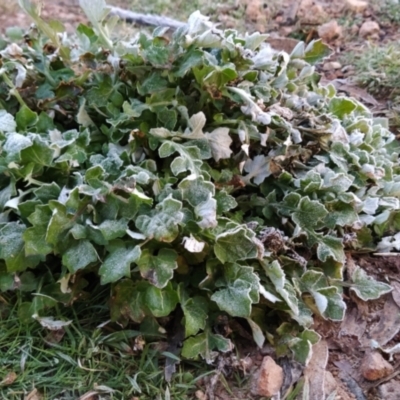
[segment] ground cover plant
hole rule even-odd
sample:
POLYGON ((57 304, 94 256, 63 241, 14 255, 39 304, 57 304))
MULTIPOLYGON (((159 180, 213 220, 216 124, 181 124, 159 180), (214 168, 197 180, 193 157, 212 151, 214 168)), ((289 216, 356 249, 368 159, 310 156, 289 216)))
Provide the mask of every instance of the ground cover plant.
POLYGON ((19 1, 37 25, 24 36, 14 29, 1 43, 0 120, 0 288, 9 303, 15 301, 20 323, 35 321, 48 330, 71 330, 70 310, 93 300, 100 286, 106 295, 111 324, 133 338, 140 335, 148 342, 166 342, 166 377, 170 380, 177 359, 204 359, 207 363, 232 350, 239 334, 228 327, 232 318, 250 332, 260 348, 266 340, 275 346, 278 356, 289 354, 305 365, 319 336, 311 327, 314 313, 336 322, 343 319, 346 307, 342 290, 351 290, 363 300, 375 299, 391 290, 390 285, 370 279, 361 268, 346 268, 346 252, 396 249, 400 222, 399 207, 400 185, 397 143, 382 119, 375 119, 369 110, 354 99, 338 96, 332 84, 322 88, 313 66, 330 53, 328 47, 319 41, 298 45, 290 55, 273 51, 267 44, 267 36, 256 33, 242 35, 234 30, 219 30, 198 12, 191 15, 186 26, 173 32, 158 27, 152 35, 142 32, 128 39, 112 36, 116 19, 106 19, 105 2, 80 0, 92 26, 79 25, 75 35, 66 35, 60 22, 43 22, 36 7, 28 0, 19 1))

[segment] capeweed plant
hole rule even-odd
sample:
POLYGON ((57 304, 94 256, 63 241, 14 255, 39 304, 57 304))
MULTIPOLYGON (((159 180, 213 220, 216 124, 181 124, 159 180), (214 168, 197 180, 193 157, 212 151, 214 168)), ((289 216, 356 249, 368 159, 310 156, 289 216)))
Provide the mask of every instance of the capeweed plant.
MULTIPOLYGON (((21 43, 6 42, 1 51, 0 112, 0 290, 21 290, 25 300, 20 307, 21 318, 45 318, 58 303, 70 307, 83 296, 87 298, 96 282, 109 287, 111 320, 122 326, 133 323, 141 330, 163 332, 162 319, 181 309, 184 340, 181 355, 186 358, 203 358, 210 363, 218 353, 232 350, 232 339, 217 329, 222 317, 245 319, 257 345, 262 346, 267 332, 279 355, 292 351, 297 360, 306 363, 319 335, 310 329, 314 313, 337 322, 343 319, 346 307, 342 295, 346 251, 374 248, 381 235, 400 229, 398 145, 382 120, 374 119, 370 111, 354 99, 337 96, 333 85, 321 86, 313 65, 330 53, 321 41, 298 45, 290 55, 270 49, 267 36, 257 33, 242 35, 234 30, 220 30, 198 12, 192 14, 185 26, 171 33, 159 26, 151 36, 143 32, 124 40, 113 36, 114 20, 108 20, 104 1, 80 0, 92 26, 78 25, 75 35, 66 35, 60 23, 44 23, 30 0, 20 0, 20 4, 33 18, 38 28, 30 31, 21 43)), ((389 285, 377 283, 357 267, 346 284, 366 301, 391 290, 389 285)))

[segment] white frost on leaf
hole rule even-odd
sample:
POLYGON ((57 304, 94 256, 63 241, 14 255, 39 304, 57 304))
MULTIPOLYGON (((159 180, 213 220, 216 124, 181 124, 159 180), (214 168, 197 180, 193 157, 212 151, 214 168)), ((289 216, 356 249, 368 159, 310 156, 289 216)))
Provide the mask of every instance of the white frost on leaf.
POLYGON ((182 243, 184 244, 184 248, 190 252, 193 253, 199 253, 203 251, 205 244, 205 242, 201 242, 196 239, 191 235, 190 236, 190 237, 185 236, 183 239, 182 243))
POLYGON ((260 293, 264 298, 272 303, 281 302, 281 298, 280 300, 278 297, 271 293, 266 290, 265 287, 260 284, 260 287, 259 291, 260 293))
POLYGON ((232 153, 230 147, 232 140, 229 134, 229 128, 221 127, 214 130, 210 133, 206 133, 205 135, 209 143, 211 150, 212 156, 217 162, 221 159, 225 159, 230 157, 232 153))
POLYGON ((33 318, 39 322, 42 326, 50 330, 55 331, 59 330, 71 324, 73 320, 66 321, 54 320, 54 318, 52 317, 40 317, 36 314, 35 314, 31 316, 33 318))
POLYGON ((249 173, 242 179, 248 184, 252 178, 253 182, 258 185, 262 183, 264 179, 271 175, 271 171, 269 166, 271 159, 270 157, 266 157, 262 155, 257 155, 252 161, 251 159, 247 160, 244 166, 244 170, 249 173))
POLYGON ((209 198, 195 207, 195 212, 198 217, 202 218, 201 221, 197 222, 200 228, 204 229, 211 228, 217 226, 217 218, 216 220, 217 212, 217 203, 215 199, 211 197, 211 194, 209 194, 209 198))
POLYGON ((14 132, 15 132, 16 128, 16 123, 14 117, 9 113, 8 113, 4 110, 0 110, 0 131, 5 133, 14 132))
POLYGON ((379 198, 375 198, 369 197, 364 200, 364 205, 362 211, 370 215, 374 215, 379 205, 379 198))
POLYGON ((186 129, 184 135, 189 138, 192 139, 203 139, 204 135, 203 130, 202 130, 206 123, 206 118, 204 113, 203 112, 199 112, 191 116, 188 122, 189 128, 186 129))
POLYGON ((400 232, 392 236, 387 236, 382 238, 382 240, 378 243, 377 247, 377 251, 385 253, 390 252, 394 249, 398 251, 400 251, 400 232))
POLYGON ((239 88, 233 87, 228 87, 228 89, 240 96, 245 103, 246 104, 240 108, 243 114, 251 116, 252 120, 256 122, 260 123, 264 125, 269 125, 271 122, 271 115, 263 110, 253 99, 251 95, 244 90, 239 88))

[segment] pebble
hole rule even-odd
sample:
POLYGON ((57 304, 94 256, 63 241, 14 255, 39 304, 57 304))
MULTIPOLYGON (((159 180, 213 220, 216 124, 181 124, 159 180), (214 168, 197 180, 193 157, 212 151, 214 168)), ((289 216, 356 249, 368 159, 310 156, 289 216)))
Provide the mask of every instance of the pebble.
POLYGON ((327 42, 340 38, 342 35, 342 27, 338 24, 336 20, 332 20, 318 27, 318 34, 321 39, 327 42))
POLYGON ((278 365, 275 362, 270 356, 263 357, 263 361, 259 369, 255 374, 251 386, 251 392, 253 395, 260 396, 270 397, 274 396, 278 394, 282 386, 283 382, 283 369, 278 365))
POLYGON ((323 70, 328 71, 341 69, 342 67, 342 66, 339 62, 333 61, 329 62, 328 62, 323 65, 323 70))
POLYGON ((360 366, 362 376, 366 379, 370 381, 375 381, 385 377, 391 374, 394 369, 392 365, 384 359, 380 353, 376 351, 372 351, 374 352, 369 352, 365 354, 360 366))
POLYGON ((359 36, 363 38, 366 38, 370 36, 379 34, 380 28, 379 24, 377 22, 373 21, 365 21, 361 26, 359 32, 359 36))
POLYGON ((357 0, 346 0, 346 8, 351 11, 355 13, 360 13, 364 12, 367 8, 368 7, 368 3, 367 1, 357 0))

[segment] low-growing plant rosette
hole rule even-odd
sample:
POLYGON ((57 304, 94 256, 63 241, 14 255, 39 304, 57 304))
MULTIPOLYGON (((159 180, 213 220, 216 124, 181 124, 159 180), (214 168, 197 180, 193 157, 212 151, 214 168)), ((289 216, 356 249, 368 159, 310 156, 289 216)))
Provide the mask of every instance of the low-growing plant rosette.
POLYGON ((108 19, 104 1, 79 1, 93 26, 79 25, 74 35, 67 35, 61 23, 42 21, 37 8, 28 0, 20 0, 20 4, 34 19, 36 26, 20 40, 7 38, 1 45, 0 75, 0 290, 18 290, 24 298, 19 310, 22 321, 47 317, 58 303, 68 306, 89 296, 95 282, 110 286, 110 318, 122 326, 133 323, 144 332, 163 332, 162 320, 181 308, 184 333, 182 357, 213 360, 218 353, 233 349, 229 330, 217 328, 226 317, 237 317, 251 329, 256 344, 263 347, 266 336, 275 346, 279 355, 292 351, 297 360, 306 363, 320 335, 310 329, 315 314, 334 321, 342 321, 346 308, 341 289, 346 285, 364 300, 374 299, 391 290, 388 284, 374 281, 357 267, 343 283, 347 252, 375 249, 382 235, 392 235, 400 229, 399 199, 400 195, 399 146, 383 119, 376 119, 366 107, 352 98, 338 96, 333 85, 321 86, 313 65, 330 53, 328 47, 319 41, 298 45, 290 55, 273 50, 268 44, 268 36, 257 33, 242 35, 234 30, 220 30, 198 12, 193 14, 186 25, 171 33, 160 26, 151 35, 141 32, 130 38, 113 37, 114 18, 108 19))

